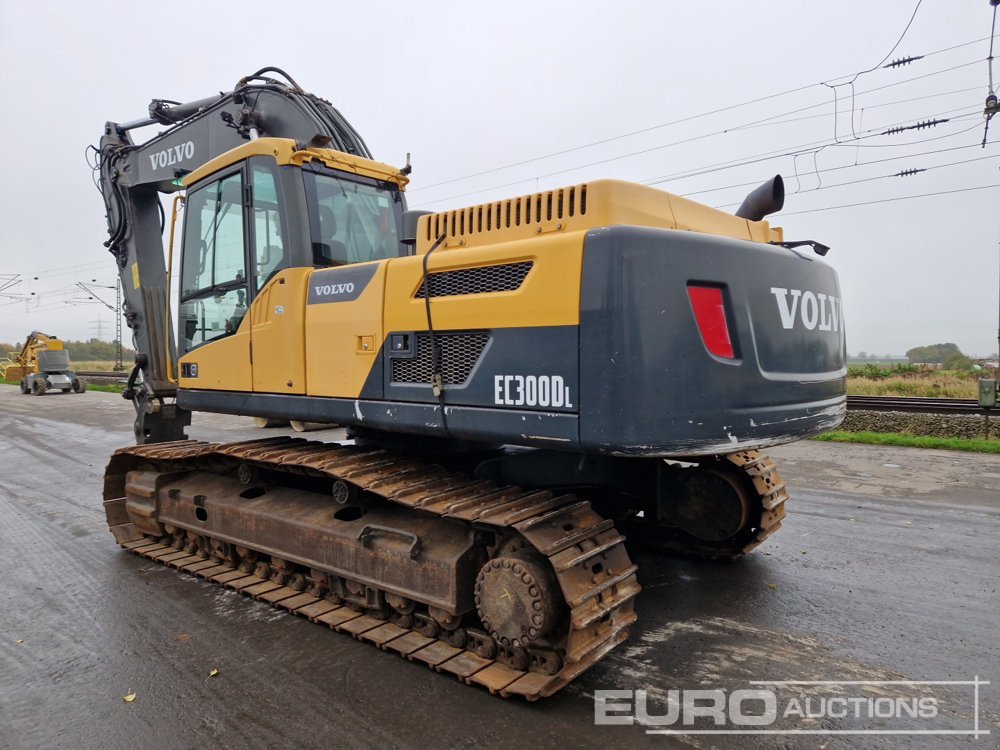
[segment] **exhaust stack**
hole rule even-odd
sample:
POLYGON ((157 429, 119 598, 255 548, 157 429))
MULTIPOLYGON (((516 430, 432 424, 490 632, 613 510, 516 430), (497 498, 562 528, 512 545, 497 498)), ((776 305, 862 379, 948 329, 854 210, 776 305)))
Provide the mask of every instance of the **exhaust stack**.
POLYGON ((783 180, 780 174, 776 176, 748 194, 734 215, 738 217, 754 221, 759 221, 768 215, 781 210, 784 203, 784 189, 783 180))

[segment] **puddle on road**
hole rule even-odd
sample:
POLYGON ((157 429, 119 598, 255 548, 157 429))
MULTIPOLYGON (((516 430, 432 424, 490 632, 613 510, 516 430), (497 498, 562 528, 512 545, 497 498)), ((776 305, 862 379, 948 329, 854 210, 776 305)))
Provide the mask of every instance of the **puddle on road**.
MULTIPOLYGON (((571 691, 590 696, 594 689, 645 689, 651 700, 666 705, 669 690, 700 688, 748 689, 750 680, 893 680, 906 679, 904 675, 874 666, 837 652, 835 644, 810 635, 797 635, 727 618, 715 617, 671 623, 639 633, 607 658, 605 670, 570 686, 571 691)), ((878 686, 869 686, 864 690, 874 697, 891 695, 878 686)), ((824 695, 831 695, 831 686, 825 686, 824 695)), ((857 691, 857 687, 844 687, 845 691, 857 691)))
MULTIPOLYGON (((567 691, 591 700, 595 689, 645 690, 650 704, 662 708, 676 699, 676 691, 696 689, 753 689, 752 681, 895 681, 915 678, 864 662, 843 652, 834 640, 775 630, 727 618, 713 617, 671 623, 639 633, 607 658, 602 667, 567 687, 567 691)), ((874 684, 852 685, 824 684, 776 689, 784 697, 797 695, 803 701, 809 696, 835 696, 897 699, 922 688, 874 684)), ((799 726, 807 727, 818 722, 806 716, 799 726)), ((950 707, 942 711, 956 718, 962 715, 950 707)), ((996 721, 984 711, 982 721, 996 721)), ((641 720, 632 718, 637 725, 642 725, 641 720)), ((694 747, 699 744, 687 738, 694 747)))

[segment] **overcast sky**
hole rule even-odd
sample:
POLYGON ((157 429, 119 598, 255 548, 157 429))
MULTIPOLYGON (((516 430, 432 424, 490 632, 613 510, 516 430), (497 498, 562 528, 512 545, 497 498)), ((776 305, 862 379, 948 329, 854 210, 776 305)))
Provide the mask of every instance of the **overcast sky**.
POLYGON ((17 273, 22 282, 4 292, 30 296, 30 304, 0 296, 0 341, 19 341, 32 327, 72 339, 113 335, 113 314, 73 288, 76 281, 113 286, 116 275, 105 241, 104 207, 93 185, 83 149, 98 142, 105 121, 140 118, 153 97, 187 101, 232 88, 238 78, 268 64, 284 68, 306 89, 331 100, 362 134, 377 159, 400 165, 413 153, 410 207, 440 210, 603 177, 633 180, 733 210, 751 186, 780 171, 789 190, 784 211, 771 219, 792 239, 816 239, 833 247, 827 259, 840 271, 850 352, 899 353, 914 346, 951 340, 973 355, 997 350, 1000 188, 966 189, 1000 185, 1000 117, 981 150, 991 15, 987 0, 925 0, 892 57, 927 56, 904 67, 861 74, 852 86, 822 86, 875 66, 892 49, 913 13, 915 0, 816 2, 589 2, 420 3, 254 2, 88 3, 0 0, 0 141, 4 146, 0 199, 0 282, 17 273), (934 118, 952 118, 936 127, 883 136, 884 129, 934 118), (679 120, 776 94, 762 101, 674 124, 679 120), (886 199, 963 189, 960 193, 878 203, 886 199), (909 177, 890 176, 909 168, 929 170, 909 177))

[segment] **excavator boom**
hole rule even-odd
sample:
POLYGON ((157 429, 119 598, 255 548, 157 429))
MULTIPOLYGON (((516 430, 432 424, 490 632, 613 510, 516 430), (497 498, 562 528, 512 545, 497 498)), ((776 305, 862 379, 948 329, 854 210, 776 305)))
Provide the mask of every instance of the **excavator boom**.
POLYGON ((279 68, 264 68, 239 80, 231 91, 185 104, 154 98, 149 107, 149 116, 121 123, 107 122, 98 150, 96 168, 106 210, 109 238, 105 243, 117 262, 124 298, 124 314, 138 353, 128 390, 138 412, 135 427, 137 441, 182 439, 191 415, 171 401, 176 395, 176 383, 171 379, 176 353, 168 312, 167 279, 163 238, 166 223, 160 195, 181 191, 183 177, 223 153, 259 136, 281 136, 305 145, 329 146, 348 154, 371 157, 366 144, 341 114, 328 102, 304 91, 279 68), (132 131, 158 123, 168 128, 137 144, 133 139, 132 131), (269 74, 282 75, 286 81, 274 79, 269 74))

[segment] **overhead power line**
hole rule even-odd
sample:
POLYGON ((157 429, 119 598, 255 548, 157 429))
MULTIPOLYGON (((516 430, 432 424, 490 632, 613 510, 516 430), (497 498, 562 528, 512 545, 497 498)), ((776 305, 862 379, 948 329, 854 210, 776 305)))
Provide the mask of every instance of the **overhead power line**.
MULTIPOLYGON (((544 179, 566 173, 632 157, 642 155, 669 147, 688 143, 717 135, 725 134, 734 130, 738 130, 740 126, 733 128, 695 136, 670 143, 656 146, 584 164, 539 175, 533 179, 544 179)), ((856 135, 850 140, 854 141, 863 138, 893 134, 904 130, 925 128, 949 121, 946 119, 929 119, 921 123, 906 125, 902 122, 895 123, 882 133, 877 132, 880 128, 873 128, 863 132, 871 135, 856 135)), ((958 110, 952 110, 938 114, 950 114, 956 112, 972 112, 967 106, 958 110)), ((839 141, 844 144, 849 141, 839 141)))
MULTIPOLYGON (((830 172, 835 172, 847 169, 856 169, 877 164, 904 159, 910 159, 972 148, 979 148, 978 144, 965 144, 965 145, 888 157, 857 163, 824 168, 818 171, 822 174, 830 172)), ((679 194, 683 197, 687 197, 737 188, 760 185, 760 180, 756 179, 751 181, 687 192, 679 194)))
MULTIPOLYGON (((812 83, 691 115, 582 144, 568 148, 451 178, 427 185, 416 186, 408 192, 413 193, 482 176, 602 145, 710 116, 757 104, 831 83, 842 78, 849 78, 857 73, 839 76, 827 80, 812 83)), ((987 40, 990 37, 982 37, 970 41, 925 53, 921 58, 927 57, 961 48, 987 40)), ((942 72, 948 72, 957 68, 949 68, 942 72)), ((880 90, 887 87, 880 87, 871 91, 880 90)), ((978 59, 968 65, 979 63, 978 59)))
MULTIPOLYGON (((788 150, 780 150, 768 152, 736 160, 721 162, 701 168, 697 168, 644 181, 644 184, 652 185, 667 182, 672 182, 743 166, 760 163, 783 157, 810 152, 815 149, 840 146, 848 146, 852 148, 889 148, 916 145, 922 143, 953 137, 964 133, 979 126, 975 125, 971 128, 928 139, 904 143, 892 144, 874 144, 870 145, 860 144, 854 141, 837 143, 829 141, 819 141, 800 145, 788 150)), ((956 121, 962 118, 951 118, 956 121)))
MULTIPOLYGON (((812 119, 829 118, 831 113, 826 112, 794 118, 782 119, 773 119, 778 117, 828 105, 830 102, 824 102, 780 115, 776 115, 753 123, 748 123, 732 129, 745 130, 798 122, 812 119)), ((981 90, 979 85, 965 88, 914 97, 875 104, 867 104, 860 108, 866 111, 876 109, 908 103, 958 94, 981 90)), ((860 96, 869 92, 861 92, 860 96)))
POLYGON ((872 205, 920 198, 940 196, 996 188, 1000 188, 1000 184, 977 186, 911 195, 865 201, 854 203, 823 207, 782 213, 782 217, 811 213, 872 205))
MULTIPOLYGON (((807 195, 818 191, 856 185, 869 182, 894 178, 901 178, 910 177, 920 173, 992 159, 999 158, 1000 154, 991 154, 970 159, 922 168, 913 168, 890 174, 872 176, 849 181, 820 186, 806 190, 793 193, 793 195, 807 195)), ((715 208, 725 209, 740 205, 740 201, 718 206, 715 208)))
POLYGON ((923 54, 916 56, 910 56, 894 60, 890 63, 883 65, 882 68, 887 69, 895 68, 904 66, 916 61, 924 58, 923 54))
MULTIPOLYGON (((682 145, 714 136, 721 135, 752 125, 756 125, 765 121, 759 120, 754 122, 717 131, 705 133, 608 158, 529 177, 470 191, 425 201, 422 205, 429 205, 446 202, 469 196, 515 186, 599 165, 646 154, 674 146, 682 145)), ((856 144, 859 139, 868 137, 864 133, 879 135, 876 131, 883 128, 909 124, 909 120, 896 122, 862 131, 862 135, 855 135, 847 140, 826 139, 772 152, 778 155, 792 154, 797 150, 811 148, 824 145, 845 144, 856 144)), ((974 111, 963 109, 935 113, 927 117, 934 117, 974 111)), ((796 109, 782 114, 792 114, 828 104, 824 103, 796 109)), ((646 180, 646 184, 655 184, 675 178, 671 176, 646 180)), ((978 61, 971 61, 953 69, 977 64, 978 61)), ((902 82, 870 90, 873 91, 887 88, 902 82)))
POLYGON ((901 126, 895 126, 883 131, 882 135, 893 135, 912 130, 919 130, 932 127, 949 122, 949 118, 937 118, 921 121, 911 125, 901 126))
POLYGON ((923 0, 917 0, 916 4, 910 18, 897 41, 881 61, 874 67, 862 72, 861 74, 873 71, 883 65, 895 51, 909 30, 919 10, 923 0))

